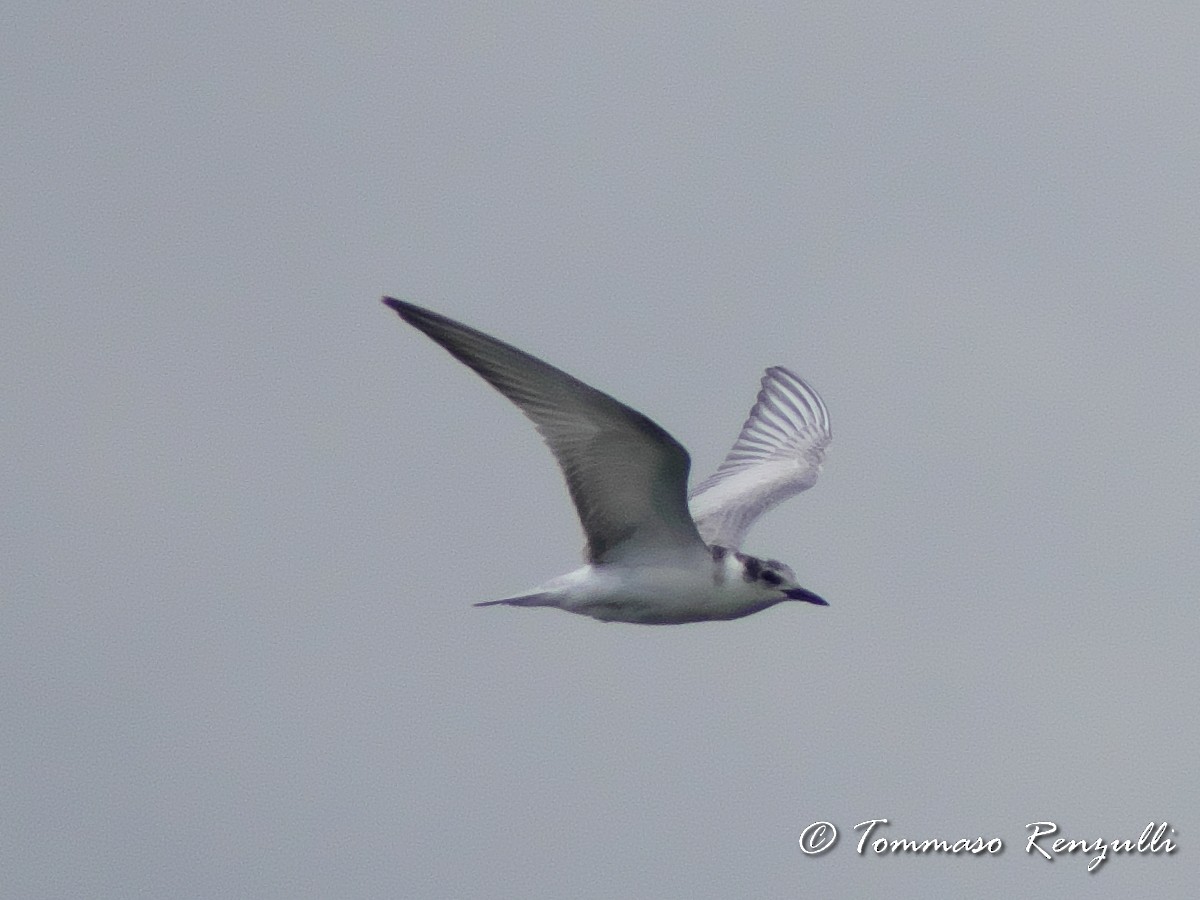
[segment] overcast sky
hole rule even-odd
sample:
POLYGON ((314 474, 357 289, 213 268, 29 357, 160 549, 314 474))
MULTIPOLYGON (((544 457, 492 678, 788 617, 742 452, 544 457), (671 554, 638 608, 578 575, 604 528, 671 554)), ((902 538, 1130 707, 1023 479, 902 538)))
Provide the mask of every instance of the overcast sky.
POLYGON ((190 4, 10 4, 0 30, 3 325, 0 329, 0 896, 16 898, 712 898, 1191 895, 1199 873, 1200 505, 1200 13, 1192 3, 190 4), (819 484, 758 523, 745 549, 786 561, 831 607, 786 604, 735 622, 658 628, 602 623, 552 610, 472 609, 578 566, 582 535, 553 459, 515 408, 377 302, 385 292, 423 304, 518 344, 651 416, 691 449, 698 479, 728 450, 769 364, 798 371, 827 401, 835 437, 819 484), (1046 859, 1025 852, 1029 824, 1044 820, 1072 839, 1136 839, 1149 823, 1171 823, 1175 854, 1046 859), (857 855, 855 824, 887 817, 874 837, 1003 840, 999 857, 857 855), (842 839, 821 857, 799 850, 806 825, 832 822, 842 839))

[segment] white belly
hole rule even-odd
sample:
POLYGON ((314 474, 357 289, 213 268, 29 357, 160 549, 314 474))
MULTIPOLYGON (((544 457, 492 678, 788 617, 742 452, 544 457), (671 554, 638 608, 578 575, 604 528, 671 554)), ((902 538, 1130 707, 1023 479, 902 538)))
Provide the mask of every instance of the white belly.
POLYGON ((747 582, 731 559, 728 566, 698 569, 586 566, 544 585, 540 590, 553 596, 559 608, 601 620, 649 624, 669 624, 738 618, 761 610, 786 598, 779 589, 756 582, 747 582))

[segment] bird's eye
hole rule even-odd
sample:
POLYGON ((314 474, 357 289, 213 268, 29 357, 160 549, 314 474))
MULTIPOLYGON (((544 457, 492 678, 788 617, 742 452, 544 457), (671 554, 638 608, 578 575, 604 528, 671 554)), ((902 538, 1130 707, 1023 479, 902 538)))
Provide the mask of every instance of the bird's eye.
POLYGON ((774 571, 768 569, 762 572, 760 576, 761 580, 771 585, 776 586, 782 583, 782 579, 780 575, 774 571))

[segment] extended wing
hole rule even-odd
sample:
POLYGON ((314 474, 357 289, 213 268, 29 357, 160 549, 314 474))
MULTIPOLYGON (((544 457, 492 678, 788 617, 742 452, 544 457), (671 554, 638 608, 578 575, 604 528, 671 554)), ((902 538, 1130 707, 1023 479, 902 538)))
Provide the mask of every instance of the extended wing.
POLYGON ((690 497, 691 513, 705 542, 737 549, 748 531, 760 515, 792 496, 812 486, 817 479, 831 435, 827 409, 817 393, 800 378, 781 366, 766 370, 756 402, 734 445, 715 473, 692 490, 690 497))
POLYGON ((491 384, 532 420, 559 462, 587 538, 586 558, 592 563, 654 561, 708 556, 688 509, 685 489, 691 461, 685 449, 662 428, 644 415, 533 356, 465 325, 407 302, 385 297, 383 302, 491 384))

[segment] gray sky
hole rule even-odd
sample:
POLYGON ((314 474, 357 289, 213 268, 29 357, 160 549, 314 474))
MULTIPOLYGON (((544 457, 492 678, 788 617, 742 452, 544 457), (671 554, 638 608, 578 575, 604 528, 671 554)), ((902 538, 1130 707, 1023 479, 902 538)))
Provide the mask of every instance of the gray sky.
POLYGON ((1200 306, 1200 13, 1189 3, 955 4, 463 4, 13 5, 0 32, 3 192, 0 478, 0 895, 7 897, 790 898, 804 896, 1184 896, 1197 880, 1200 732, 1196 717, 1200 508, 1200 306), (792 367, 823 393, 836 436, 820 483, 758 524, 746 549, 785 560, 830 609, 785 605, 736 622, 665 628, 607 625, 554 611, 470 608, 576 567, 582 537, 554 463, 527 422, 496 393, 377 303, 388 291, 507 338, 647 413, 690 447, 701 478, 731 445, 767 365, 792 367), (1056 821, 1067 839, 1136 839, 1148 822, 1170 821, 1180 848, 1173 856, 1113 856, 1092 876, 1080 854, 1049 862, 1024 852, 1027 822, 1056 821), (1002 838, 999 858, 856 855, 854 824, 888 817, 887 838, 1002 838), (819 819, 843 831, 828 855, 805 857, 797 839, 819 819))

